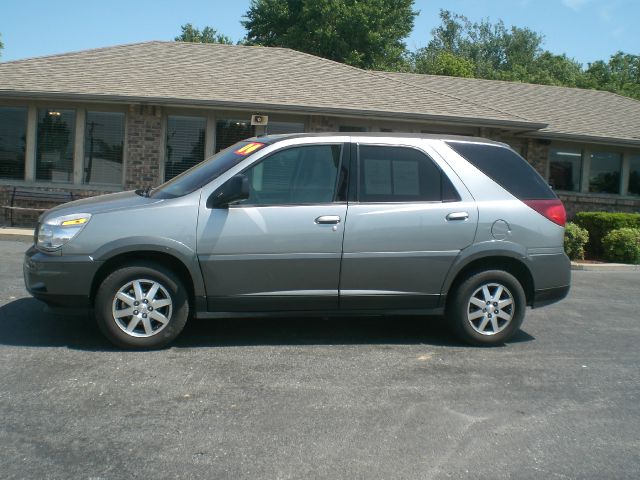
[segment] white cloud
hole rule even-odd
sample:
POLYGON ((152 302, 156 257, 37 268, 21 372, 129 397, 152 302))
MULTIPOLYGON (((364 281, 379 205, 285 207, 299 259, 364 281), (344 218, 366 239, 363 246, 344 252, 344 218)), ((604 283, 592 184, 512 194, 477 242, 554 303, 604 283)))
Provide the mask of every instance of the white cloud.
POLYGON ((591 0, 562 0, 562 3, 567 7, 575 11, 579 10, 591 0))

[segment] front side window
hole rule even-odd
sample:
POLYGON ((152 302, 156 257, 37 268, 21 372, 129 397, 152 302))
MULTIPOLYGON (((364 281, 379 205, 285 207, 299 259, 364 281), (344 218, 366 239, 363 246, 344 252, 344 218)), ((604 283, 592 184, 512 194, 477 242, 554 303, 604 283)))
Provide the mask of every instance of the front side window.
POLYGON ((169 116, 167 120, 167 131, 165 165, 165 181, 170 179, 178 175, 204 160, 205 144, 206 118, 202 117, 169 116))
POLYGON ((579 149, 563 148, 551 148, 550 153, 549 182, 554 190, 571 191, 580 191, 581 183, 582 157, 582 153, 579 149))
POLYGON ((122 185, 123 175, 124 114, 116 112, 98 112, 88 111, 86 117, 84 151, 84 159, 83 182, 87 184, 122 185))
POLYGON ((589 183, 589 191, 595 193, 611 193, 615 194, 620 193, 620 187, 622 156, 620 153, 605 152, 593 152, 591 156, 589 183))
POLYGON ((359 146, 359 201, 364 202, 411 202, 453 200, 459 199, 455 190, 448 179, 433 161, 424 154, 413 148, 381 146, 359 146))
POLYGON ((630 159, 630 167, 628 189, 628 194, 633 195, 640 195, 640 154, 636 155, 632 155, 630 159))
POLYGON ((66 109, 38 109, 36 160, 36 179, 50 182, 71 183, 73 179, 73 160, 75 136, 76 111, 66 109))
POLYGON ((276 152, 243 173, 249 178, 250 192, 250 197, 241 203, 249 205, 270 205, 313 204, 333 202, 339 168, 342 147, 338 145, 309 145, 307 146, 293 147, 276 152))
POLYGON ((0 178, 8 179, 23 180, 25 173, 25 153, 27 118, 27 109, 22 107, 0 107, 0 178))

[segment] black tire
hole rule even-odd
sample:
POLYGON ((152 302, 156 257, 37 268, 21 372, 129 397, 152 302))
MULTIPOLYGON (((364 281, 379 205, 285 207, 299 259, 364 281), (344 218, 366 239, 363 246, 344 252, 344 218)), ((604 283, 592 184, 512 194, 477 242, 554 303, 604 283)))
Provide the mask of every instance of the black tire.
POLYGON ((472 345, 487 346, 501 345, 512 337, 519 329, 524 319, 526 304, 526 297, 522 286, 516 278, 508 272, 500 270, 489 270, 472 273, 456 287, 448 301, 447 312, 448 322, 454 333, 461 340, 472 345), (484 309, 474 303, 484 302, 488 297, 491 304, 483 304, 484 309), (508 298, 512 298, 512 304, 508 304, 508 298), (502 286, 503 290, 499 291, 498 286, 502 286), (511 316, 510 320, 503 318, 511 316), (490 293, 489 298, 485 292, 490 293), (488 290, 483 290, 484 285, 488 290))
POLYGON ((152 262, 139 262, 119 268, 108 275, 101 284, 97 293, 95 303, 95 315, 99 328, 109 341, 120 348, 145 350, 162 348, 175 339, 183 329, 189 316, 189 303, 185 288, 179 277, 168 268, 152 262), (114 312, 126 312, 130 307, 137 316, 125 314, 118 318, 114 312), (120 291, 125 301, 115 298, 120 291), (153 294, 153 298, 147 299, 146 294, 153 294), (150 291, 157 285, 155 292, 150 291), (157 305, 154 313, 153 304, 157 305), (125 329, 131 329, 128 333, 125 329))

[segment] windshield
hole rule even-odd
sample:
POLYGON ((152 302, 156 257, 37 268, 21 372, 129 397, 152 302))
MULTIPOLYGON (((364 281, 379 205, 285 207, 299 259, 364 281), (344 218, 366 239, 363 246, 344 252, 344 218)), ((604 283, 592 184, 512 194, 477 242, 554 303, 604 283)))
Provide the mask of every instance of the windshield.
POLYGON ((218 177, 223 173, 243 160, 266 146, 265 143, 257 142, 243 141, 235 144, 207 159, 154 189, 149 194, 150 197, 162 199, 174 198, 186 195, 195 191, 218 177))

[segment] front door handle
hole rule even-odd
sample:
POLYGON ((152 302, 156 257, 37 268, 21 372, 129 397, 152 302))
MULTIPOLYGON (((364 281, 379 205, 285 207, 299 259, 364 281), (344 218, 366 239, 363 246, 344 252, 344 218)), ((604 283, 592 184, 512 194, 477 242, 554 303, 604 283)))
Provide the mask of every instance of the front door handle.
POLYGON ((316 218, 315 221, 316 224, 336 224, 340 223, 340 216, 334 215, 324 215, 316 218))
POLYGON ((461 220, 466 220, 469 218, 469 214, 466 212, 452 212, 454 213, 449 213, 446 217, 446 219, 450 221, 461 220))

